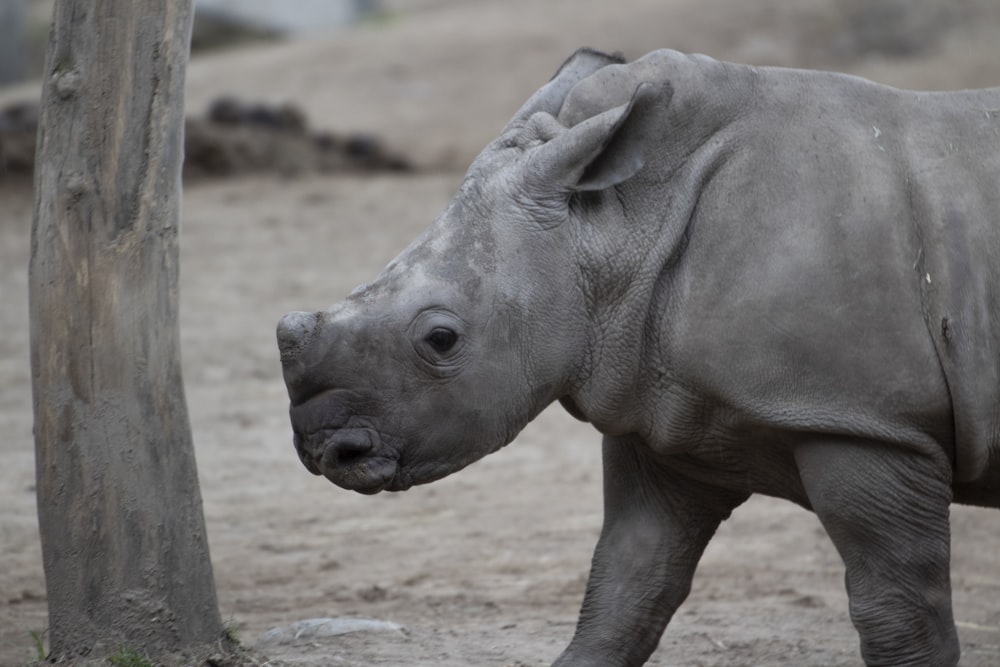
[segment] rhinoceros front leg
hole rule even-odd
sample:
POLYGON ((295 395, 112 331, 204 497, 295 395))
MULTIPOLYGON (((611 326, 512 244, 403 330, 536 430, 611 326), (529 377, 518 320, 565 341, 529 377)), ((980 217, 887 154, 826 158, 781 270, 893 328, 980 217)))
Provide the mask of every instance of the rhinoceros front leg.
POLYGON ((553 666, 574 667, 599 666, 604 667, 643 665, 655 648, 670 618, 688 594, 698 560, 717 527, 748 495, 701 484, 671 470, 637 437, 605 438, 603 449, 605 518, 602 532, 594 554, 589 580, 575 636, 553 666))
POLYGON ((860 636, 862 655, 867 665, 952 667, 959 662, 959 646, 952 614, 949 565, 950 557, 949 505, 951 500, 950 467, 943 455, 938 459, 875 443, 827 441, 800 446, 795 453, 805 490, 813 507, 845 563, 851 618, 860 636))

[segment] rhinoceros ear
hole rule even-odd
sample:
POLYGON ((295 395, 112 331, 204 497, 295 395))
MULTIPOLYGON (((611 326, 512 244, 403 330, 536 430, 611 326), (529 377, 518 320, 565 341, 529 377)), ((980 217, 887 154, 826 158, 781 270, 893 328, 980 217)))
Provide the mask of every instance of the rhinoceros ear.
POLYGON ((558 114, 570 90, 583 79, 606 66, 624 63, 624 59, 618 54, 609 55, 590 48, 580 48, 562 64, 550 81, 533 95, 514 116, 512 122, 523 121, 538 112, 545 112, 554 116, 558 114))
POLYGON ((566 129, 553 118, 537 114, 531 119, 536 131, 547 142, 537 148, 528 165, 530 179, 537 185, 552 187, 572 192, 601 190, 618 184, 632 177, 645 165, 647 148, 652 144, 651 125, 652 107, 660 96, 656 86, 644 82, 638 86, 627 103, 604 111, 566 129))

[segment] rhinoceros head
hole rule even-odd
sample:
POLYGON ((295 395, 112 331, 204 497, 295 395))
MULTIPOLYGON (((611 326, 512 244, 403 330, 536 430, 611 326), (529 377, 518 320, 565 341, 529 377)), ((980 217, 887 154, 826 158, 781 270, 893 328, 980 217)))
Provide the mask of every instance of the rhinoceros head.
POLYGON ((278 339, 297 452, 306 468, 343 487, 366 493, 400 489, 438 479, 506 445, 543 407, 568 394, 585 364, 590 332, 580 263, 575 259, 581 231, 571 224, 571 200, 578 194, 605 189, 633 176, 644 165, 641 152, 626 146, 624 127, 649 95, 641 84, 603 104, 600 95, 586 97, 594 113, 576 107, 571 126, 559 115, 567 96, 586 77, 619 61, 594 51, 580 51, 526 103, 501 134, 473 163, 460 189, 438 220, 370 284, 362 286, 326 312, 286 314, 278 324, 278 339))

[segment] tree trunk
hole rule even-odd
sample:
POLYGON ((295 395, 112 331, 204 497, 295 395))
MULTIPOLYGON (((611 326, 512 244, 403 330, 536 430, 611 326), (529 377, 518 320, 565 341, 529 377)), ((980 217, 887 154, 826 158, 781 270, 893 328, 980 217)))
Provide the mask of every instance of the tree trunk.
POLYGON ((46 56, 38 143, 30 270, 30 314, 38 510, 49 611, 49 639, 52 657, 102 656, 126 646, 152 657, 217 641, 223 630, 216 599, 180 366, 178 311, 178 234, 183 131, 183 90, 192 18, 192 0, 58 0, 46 56))

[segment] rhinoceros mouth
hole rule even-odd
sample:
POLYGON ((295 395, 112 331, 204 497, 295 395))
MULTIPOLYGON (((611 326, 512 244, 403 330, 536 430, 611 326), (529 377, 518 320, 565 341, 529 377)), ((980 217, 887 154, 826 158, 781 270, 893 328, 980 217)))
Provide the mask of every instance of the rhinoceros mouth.
POLYGON ((400 490, 396 481, 397 466, 395 461, 382 457, 369 457, 363 462, 348 466, 341 466, 333 468, 321 468, 323 476, 339 487, 367 495, 372 495, 387 490, 400 490))
POLYGON ((357 428, 343 428, 320 431, 304 437, 296 432, 294 436, 295 448, 303 465, 315 475, 321 475, 339 487, 365 494, 374 494, 384 490, 401 490, 409 486, 400 479, 397 459, 389 453, 378 451, 379 436, 369 429, 357 428))
POLYGON ((369 414, 370 404, 355 392, 335 389, 321 392, 291 406, 290 413, 294 436, 294 446, 303 465, 314 475, 323 476, 333 483, 343 488, 369 494, 407 486, 399 480, 398 454, 394 448, 386 446, 372 420, 358 415, 369 414))

